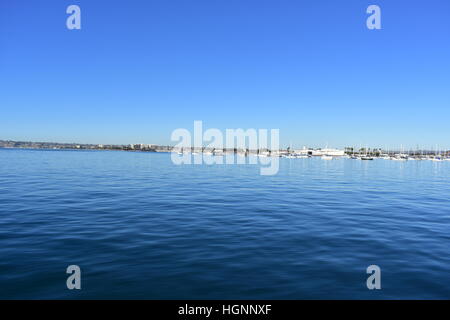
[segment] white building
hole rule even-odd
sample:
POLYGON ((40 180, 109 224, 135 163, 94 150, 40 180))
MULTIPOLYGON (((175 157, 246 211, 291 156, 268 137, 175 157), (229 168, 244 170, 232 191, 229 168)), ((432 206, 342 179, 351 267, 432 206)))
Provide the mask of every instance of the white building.
POLYGON ((337 149, 330 148, 318 149, 314 149, 303 147, 303 149, 293 151, 297 154, 304 155, 321 156, 325 155, 330 156, 344 156, 346 151, 337 149))

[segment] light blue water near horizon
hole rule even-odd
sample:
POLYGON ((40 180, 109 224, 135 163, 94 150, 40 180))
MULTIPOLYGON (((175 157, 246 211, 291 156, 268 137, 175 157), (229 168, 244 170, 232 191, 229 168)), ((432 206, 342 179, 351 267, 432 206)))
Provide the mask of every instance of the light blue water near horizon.
POLYGON ((449 206, 450 162, 435 163, 428 161, 401 162, 378 160, 368 162, 346 159, 324 161, 320 159, 280 159, 280 172, 274 176, 261 176, 256 165, 173 165, 169 154, 109 151, 72 151, 0 149, 0 298, 36 299, 40 298, 73 299, 81 298, 212 299, 450 299, 450 210, 449 206), (80 265, 82 272, 82 290, 66 289, 66 267, 73 264, 80 265), (379 265, 382 272, 382 290, 368 290, 366 268, 373 264, 379 265))

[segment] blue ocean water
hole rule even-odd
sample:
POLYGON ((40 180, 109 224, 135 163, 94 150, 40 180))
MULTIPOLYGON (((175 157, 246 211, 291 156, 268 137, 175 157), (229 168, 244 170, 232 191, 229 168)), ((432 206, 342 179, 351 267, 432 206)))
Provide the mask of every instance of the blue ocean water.
POLYGON ((200 299, 436 299, 450 299, 450 162, 413 161, 409 162, 305 159, 280 159, 280 172, 274 176, 261 176, 256 165, 173 165, 169 154, 110 151, 69 151, 0 149, 0 298, 36 299, 41 298, 72 299, 87 298, 200 299), (68 290, 66 268, 74 263, 82 269, 82 290, 68 290), (366 267, 375 264, 381 268, 381 290, 368 290, 366 267))

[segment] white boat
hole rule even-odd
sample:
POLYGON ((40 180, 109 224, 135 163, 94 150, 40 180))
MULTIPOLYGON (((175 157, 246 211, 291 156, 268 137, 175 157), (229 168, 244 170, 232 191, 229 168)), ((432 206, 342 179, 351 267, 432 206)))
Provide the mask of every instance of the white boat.
POLYGON ((407 161, 407 158, 396 156, 395 157, 391 157, 391 160, 396 161, 407 161))
POLYGON ((333 149, 326 147, 326 148, 318 150, 312 150, 311 153, 312 156, 327 156, 340 157, 345 156, 345 150, 333 149))
POLYGON ((325 155, 324 155, 320 158, 323 160, 333 160, 333 156, 325 155))
POLYGON ((385 148, 385 152, 380 155, 380 159, 386 160, 390 160, 391 158, 390 154, 390 150, 386 147, 385 148))
POLYGON ((360 156, 359 159, 362 160, 366 161, 367 160, 374 160, 374 158, 368 154, 368 147, 366 147, 365 150, 365 154, 360 156))
POLYGON ((436 146, 436 151, 435 155, 431 160, 435 162, 439 162, 444 161, 442 157, 441 156, 441 152, 437 145, 436 146))

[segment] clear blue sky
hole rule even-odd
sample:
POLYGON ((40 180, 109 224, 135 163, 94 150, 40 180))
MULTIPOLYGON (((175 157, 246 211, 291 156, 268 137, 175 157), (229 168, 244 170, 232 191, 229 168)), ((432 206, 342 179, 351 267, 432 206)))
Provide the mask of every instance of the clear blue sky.
POLYGON ((396 147, 435 146, 450 148, 450 1, 446 0, 217 0, 153 0, 139 1, 83 0, 9 1, 1 0, 0 8, 0 139, 93 143, 146 143, 169 144, 171 131, 181 127, 192 129, 194 120, 202 120, 206 128, 279 128, 282 145, 304 146, 334 146, 359 145, 396 147), (382 12, 382 31, 366 29, 366 8, 371 4, 380 5, 382 12), (66 8, 72 4, 80 5, 82 12, 82 30, 66 29, 66 8))

